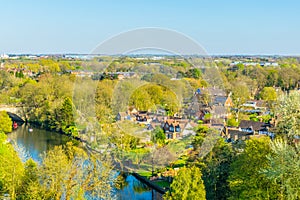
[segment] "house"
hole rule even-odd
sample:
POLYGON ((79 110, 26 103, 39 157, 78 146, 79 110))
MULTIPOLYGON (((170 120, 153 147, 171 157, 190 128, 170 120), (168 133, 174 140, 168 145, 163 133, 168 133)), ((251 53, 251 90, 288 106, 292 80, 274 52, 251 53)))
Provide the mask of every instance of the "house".
POLYGON ((250 137, 254 134, 252 133, 246 132, 238 130, 232 129, 228 129, 226 134, 224 138, 225 138, 227 142, 244 141, 248 139, 250 139, 250 137))
POLYGON ((221 131, 224 129, 225 121, 224 119, 218 118, 214 118, 210 120, 210 127, 215 129, 221 131))
POLYGON ((128 114, 130 115, 134 115, 138 114, 138 110, 137 109, 133 107, 129 107, 127 111, 128 114))
POLYGON ((224 106, 213 106, 210 112, 212 114, 212 118, 216 118, 227 119, 229 117, 230 113, 228 109, 224 106))
POLYGON ((69 70, 68 72, 71 74, 75 75, 77 77, 92 77, 93 74, 94 76, 94 72, 86 70, 69 70))
POLYGON ((167 114, 166 110, 162 108, 158 108, 156 112, 157 115, 166 115, 167 114))
POLYGON ((268 128, 272 125, 262 122, 258 122, 247 120, 242 120, 239 126, 239 128, 242 132, 243 131, 251 133, 258 135, 266 135, 270 137, 272 140, 275 136, 275 134, 268 128))
POLYGON ((127 120, 131 120, 131 116, 129 115, 125 112, 119 112, 117 115, 116 120, 119 121, 127 120))
POLYGON ((167 121, 166 119, 162 125, 162 128, 164 131, 166 135, 166 138, 169 139, 174 139, 178 137, 180 137, 180 133, 182 129, 180 126, 180 123, 174 119, 167 119, 167 121))
POLYGON ((250 108, 256 110, 261 110, 266 109, 266 102, 262 100, 250 100, 245 103, 241 105, 245 108, 250 108))
POLYGON ((272 140, 275 136, 275 134, 270 131, 269 128, 269 124, 267 124, 262 122, 258 122, 247 120, 242 120, 238 128, 234 127, 224 127, 223 132, 222 130, 221 136, 226 139, 227 142, 231 142, 239 140, 239 141, 244 140, 251 139, 249 138, 254 137, 269 136, 272 140))
POLYGON ((266 128, 266 124, 263 122, 259 122, 248 120, 243 120, 240 122, 239 129, 241 131, 242 131, 250 133, 256 133, 258 134, 260 130, 262 130, 266 128))
POLYGON ((299 135, 295 135, 293 141, 294 143, 299 144, 300 142, 300 136, 299 135))
POLYGON ((198 117, 199 119, 204 120, 204 116, 210 113, 212 118, 220 118, 224 119, 228 118, 230 114, 229 109, 229 108, 233 106, 233 102, 231 98, 231 93, 227 96, 225 92, 223 90, 214 87, 212 88, 203 89, 204 93, 200 95, 204 95, 203 98, 204 98, 208 99, 205 96, 205 92, 208 93, 210 101, 207 106, 207 103, 202 104, 198 103, 194 110, 196 110, 195 115, 196 119, 198 117))
POLYGON ((270 137, 272 139, 274 139, 275 135, 276 134, 270 131, 268 126, 267 126, 264 128, 259 130, 258 133, 260 135, 266 135, 270 137))
POLYGON ((118 80, 122 80, 126 77, 122 74, 118 74, 117 76, 118 80))
POLYGON ((231 107, 233 106, 233 102, 230 96, 230 95, 226 96, 216 96, 214 97, 212 103, 213 101, 213 105, 225 106, 226 107, 231 107))
POLYGON ((251 132, 244 131, 236 127, 224 127, 224 128, 221 133, 221 135, 227 142, 231 142, 242 141, 249 139, 255 135, 253 134, 255 133, 251 132))
POLYGON ((194 128, 198 125, 192 122, 188 122, 185 127, 183 131, 182 132, 182 136, 185 137, 191 135, 196 135, 195 130, 194 132, 194 128))
POLYGON ((153 120, 148 116, 148 112, 146 111, 139 111, 136 115, 135 113, 135 118, 137 122, 148 123, 149 123, 153 120))

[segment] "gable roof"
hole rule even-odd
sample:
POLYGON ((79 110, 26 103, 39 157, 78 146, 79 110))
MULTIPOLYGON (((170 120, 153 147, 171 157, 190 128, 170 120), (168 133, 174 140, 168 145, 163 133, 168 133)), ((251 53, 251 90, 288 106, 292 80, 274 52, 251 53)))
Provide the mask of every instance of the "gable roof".
POLYGON ((223 115, 227 113, 227 109, 223 106, 214 106, 211 113, 216 116, 219 115, 223 115))
POLYGON ((229 128, 228 133, 231 139, 235 140, 236 139, 246 139, 250 137, 250 136, 254 134, 252 133, 246 132, 238 130, 234 130, 230 129, 229 128))
POLYGON ((225 105, 226 99, 227 101, 227 96, 216 96, 214 99, 213 104, 216 105, 216 104, 219 105, 225 105))
POLYGON ((243 129, 249 128, 252 127, 254 131, 257 131, 262 129, 266 127, 264 126, 266 126, 264 122, 257 122, 249 120, 242 120, 240 123, 239 127, 243 129))

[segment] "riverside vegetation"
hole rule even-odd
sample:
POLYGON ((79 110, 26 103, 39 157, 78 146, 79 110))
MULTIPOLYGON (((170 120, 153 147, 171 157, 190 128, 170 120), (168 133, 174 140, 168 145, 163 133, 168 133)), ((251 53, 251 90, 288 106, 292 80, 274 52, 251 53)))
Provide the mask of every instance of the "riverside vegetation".
MULTIPOLYGON (((132 106, 141 110, 155 110, 162 107, 170 117, 178 112, 184 105, 179 102, 189 94, 189 89, 195 90, 199 88, 212 86, 206 80, 201 70, 196 69, 185 60, 173 58, 158 61, 164 68, 159 68, 159 73, 146 64, 150 60, 139 60, 128 57, 115 59, 104 57, 87 61, 77 60, 68 60, 53 58, 33 60, 22 59, 18 60, 5 60, 4 67, 0 72, 0 104, 21 105, 26 113, 27 121, 46 129, 60 132, 84 140, 92 149, 101 149, 104 143, 114 144, 113 158, 131 159, 133 163, 143 166, 142 160, 147 157, 151 149, 147 147, 155 145, 161 151, 167 149, 168 153, 163 154, 169 158, 175 157, 154 167, 155 173, 162 173, 167 169, 180 168, 169 187, 171 189, 164 195, 168 199, 300 199, 300 160, 298 140, 300 128, 300 94, 298 90, 300 78, 300 63, 296 58, 278 58, 279 67, 246 66, 240 63, 231 68, 229 59, 220 59, 211 62, 218 66, 223 88, 228 92, 232 92, 232 99, 236 108, 251 98, 262 99, 268 102, 271 117, 277 117, 276 138, 272 140, 267 137, 254 138, 240 143, 226 143, 223 138, 218 140, 211 151, 203 157, 199 157, 198 153, 205 138, 212 131, 200 123, 195 129, 196 135, 189 139, 194 148, 187 154, 178 154, 172 151, 172 146, 181 145, 180 141, 167 141, 160 129, 155 129, 150 142, 145 144, 127 128, 119 129, 115 119, 117 113, 122 106, 132 106), (88 128, 89 122, 83 112, 74 111, 77 105, 88 109, 89 99, 84 95, 73 98, 74 85, 81 84, 82 91, 87 90, 90 84, 96 84, 95 99, 95 116, 100 128, 98 133, 88 128), (121 88, 117 77, 112 72, 130 72, 141 66, 145 67, 147 73, 137 80, 133 79, 129 81, 124 80, 121 88), (108 65, 104 74, 96 74, 90 78, 76 76, 69 71, 100 68, 108 65), (128 105, 122 105, 114 95, 125 95, 128 105), (171 75, 175 70, 178 81, 171 81, 171 75), (27 76, 22 69, 30 70, 35 75, 27 76), (18 69, 16 73, 8 69, 18 69), (141 87, 135 88, 136 83, 141 87), (81 103, 76 102, 80 98, 81 103)), ((12 122, 6 112, 0 112, 0 195, 8 195, 13 199, 83 199, 86 192, 104 199, 110 198, 112 181, 111 172, 113 166, 111 158, 89 155, 80 148, 71 144, 56 147, 43 155, 43 161, 40 165, 29 159, 23 164, 11 144, 7 142, 5 134, 12 131, 12 122)), ((227 124, 234 125, 243 119, 256 120, 255 116, 239 113, 236 120, 228 119, 227 124)), ((193 63, 202 62, 201 58, 194 58, 193 63)), ((149 162, 146 168, 151 169, 149 162)))

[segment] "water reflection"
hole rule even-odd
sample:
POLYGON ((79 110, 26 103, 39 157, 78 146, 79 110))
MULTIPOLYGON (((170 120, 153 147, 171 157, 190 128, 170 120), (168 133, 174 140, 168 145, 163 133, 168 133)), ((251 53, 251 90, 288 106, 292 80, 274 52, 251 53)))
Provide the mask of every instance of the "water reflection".
MULTIPOLYGON (((7 135, 10 140, 15 143, 19 153, 23 161, 29 158, 31 158, 37 162, 41 162, 41 158, 40 155, 47 151, 55 146, 60 145, 66 144, 71 139, 64 135, 58 133, 52 132, 36 128, 32 128, 29 132, 29 126, 24 125, 19 127, 11 133, 7 135)), ((135 177, 127 173, 119 173, 118 177, 118 181, 116 185, 114 190, 116 199, 133 200, 144 200, 153 199, 158 200, 162 199, 161 194, 151 189, 146 185, 137 180, 135 177)))
POLYGON ((31 128, 32 130, 30 133, 29 128, 29 127, 24 125, 19 127, 15 130, 12 133, 8 134, 8 138, 14 142, 19 148, 23 148, 27 155, 31 157, 34 160, 39 162, 41 161, 41 157, 40 156, 42 153, 47 151, 55 146, 65 144, 70 140, 67 136, 57 133, 55 133, 36 128, 31 128))

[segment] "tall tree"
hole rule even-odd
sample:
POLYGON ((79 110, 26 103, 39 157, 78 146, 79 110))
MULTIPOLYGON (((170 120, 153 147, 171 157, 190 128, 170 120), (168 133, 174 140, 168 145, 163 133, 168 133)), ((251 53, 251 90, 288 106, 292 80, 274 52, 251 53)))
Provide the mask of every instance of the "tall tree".
POLYGON ((295 200, 299 199, 300 195, 300 145, 293 146, 289 145, 288 142, 281 139, 278 139, 271 143, 271 147, 272 153, 266 158, 270 162, 270 166, 268 168, 261 170, 267 177, 270 182, 276 182, 279 186, 278 199, 285 200, 283 199, 295 200))
POLYGON ((278 134, 282 134, 288 136, 292 141, 294 138, 294 136, 300 136, 300 93, 298 92, 293 92, 288 95, 281 96, 279 100, 279 104, 275 110, 277 117, 278 124, 277 129, 278 134))
POLYGON ((202 172, 203 172, 203 178, 206 190, 206 199, 213 199, 224 200, 228 198, 230 193, 229 185, 228 184, 229 170, 228 170, 232 161, 234 154, 232 149, 231 144, 225 142, 224 139, 219 139, 210 153, 207 154, 202 161, 204 165, 202 172))
POLYGON ((277 98, 276 90, 272 87, 264 87, 260 94, 260 96, 263 100, 270 101, 275 101, 277 98))
POLYGON ((160 144, 164 144, 165 142, 166 136, 163 130, 163 129, 158 126, 152 131, 152 139, 151 137, 152 142, 160 144))
POLYGON ((0 132, 8 133, 12 131, 12 121, 6 111, 0 111, 0 132))
POLYGON ((185 167, 180 169, 177 175, 174 179, 171 185, 171 191, 167 193, 164 197, 166 199, 175 199, 188 200, 195 199, 200 200, 204 200, 206 199, 205 195, 206 195, 204 184, 202 179, 202 175, 201 171, 198 167, 192 166, 194 167, 188 168, 185 167))
POLYGON ((38 200, 42 199, 43 194, 42 196, 41 192, 39 178, 38 167, 37 163, 31 159, 30 159, 28 160, 27 160, 24 166, 24 174, 22 178, 22 183, 19 189, 19 192, 18 199, 23 200, 30 199, 34 199, 38 200))
POLYGON ((22 182, 22 178, 24 171, 23 165, 20 158, 19 158, 12 145, 11 144, 6 142, 6 136, 4 133, 0 132, 0 184, 0 194, 9 194, 10 198, 15 200, 18 194, 18 188, 21 186, 22 182))
POLYGON ((267 179, 266 175, 261 173, 260 170, 269 167, 269 163, 265 157, 271 153, 270 144, 270 139, 267 137, 260 138, 254 138, 246 141, 246 146, 243 152, 235 158, 230 168, 229 185, 231 190, 231 194, 230 199, 276 199, 277 197, 276 190, 277 192, 277 184, 271 182, 267 179))
POLYGON ((46 195, 45 198, 57 199, 58 200, 62 198, 67 200, 72 199, 83 199, 86 192, 90 192, 93 197, 106 198, 110 197, 112 179, 111 181, 111 171, 112 169, 109 160, 97 158, 91 155, 88 156, 86 152, 83 150, 73 146, 73 145, 69 143, 64 147, 58 146, 43 155, 43 161, 40 170, 41 174, 40 175, 42 185, 42 189, 46 195))

